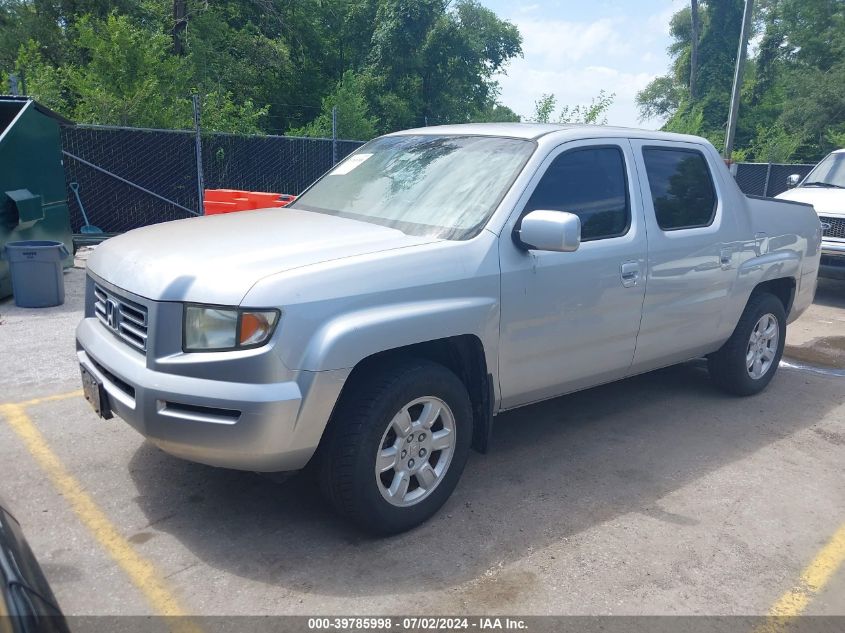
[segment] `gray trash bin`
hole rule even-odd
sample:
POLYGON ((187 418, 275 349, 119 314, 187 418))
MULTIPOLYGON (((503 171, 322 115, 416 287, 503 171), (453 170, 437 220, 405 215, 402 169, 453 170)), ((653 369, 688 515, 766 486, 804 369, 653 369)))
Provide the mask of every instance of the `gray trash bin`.
POLYGON ((64 244, 56 241, 34 240, 10 242, 6 243, 4 255, 9 262, 15 304, 20 307, 31 308, 47 307, 61 305, 64 301, 64 286, 62 260, 70 254, 64 244))

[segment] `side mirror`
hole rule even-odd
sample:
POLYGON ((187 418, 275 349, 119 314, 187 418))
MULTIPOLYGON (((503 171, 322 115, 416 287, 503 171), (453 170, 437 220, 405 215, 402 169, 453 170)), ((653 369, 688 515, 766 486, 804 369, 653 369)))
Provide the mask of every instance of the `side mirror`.
POLYGON ((797 186, 801 180, 801 176, 798 174, 792 174, 787 177, 787 185, 789 188, 793 188, 797 186))
POLYGON ((516 235, 520 244, 530 250, 534 250, 558 252, 573 252, 579 248, 581 233, 581 222, 578 216, 567 212, 544 210, 536 210, 529 213, 523 218, 516 235))

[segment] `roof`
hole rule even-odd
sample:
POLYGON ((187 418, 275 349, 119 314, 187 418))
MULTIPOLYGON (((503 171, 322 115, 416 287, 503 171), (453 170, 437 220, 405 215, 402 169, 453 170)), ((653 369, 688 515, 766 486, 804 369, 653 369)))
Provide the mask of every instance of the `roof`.
POLYGON ((694 142, 700 142, 704 139, 694 136, 650 130, 622 127, 579 124, 515 123, 470 123, 417 128, 396 132, 390 135, 465 135, 494 136, 527 139, 536 139, 550 134, 570 132, 567 136, 587 138, 617 137, 694 142))
POLYGON ((0 95, 0 103, 5 102, 13 102, 21 104, 21 110, 28 103, 32 104, 31 106, 42 114, 55 120, 61 125, 75 125, 75 123, 45 106, 27 96, 7 95, 0 95))

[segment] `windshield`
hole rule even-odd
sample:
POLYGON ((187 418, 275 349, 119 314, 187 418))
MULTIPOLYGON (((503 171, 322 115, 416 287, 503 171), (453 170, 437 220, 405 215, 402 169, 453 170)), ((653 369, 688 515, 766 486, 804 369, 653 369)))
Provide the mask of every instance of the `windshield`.
POLYGON ((477 234, 485 224, 534 149, 533 141, 496 137, 464 136, 401 135, 375 139, 358 150, 300 196, 292 206, 304 210, 336 215, 392 227, 412 235, 431 236, 449 239, 467 239, 477 234))
POLYGON ((802 186, 828 186, 832 187, 845 188, 845 152, 831 153, 825 158, 811 171, 802 184, 802 186))

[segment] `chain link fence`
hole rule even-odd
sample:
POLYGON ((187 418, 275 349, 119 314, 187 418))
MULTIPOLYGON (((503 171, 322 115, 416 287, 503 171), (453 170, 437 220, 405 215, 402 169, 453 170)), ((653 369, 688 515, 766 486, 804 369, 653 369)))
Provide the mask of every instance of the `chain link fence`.
POLYGON ((754 195, 768 197, 773 197, 788 189, 787 182, 788 175, 798 174, 803 178, 811 171, 814 165, 800 164, 756 163, 737 163, 735 178, 741 190, 747 195, 754 195))
MULTIPOLYGON (((280 136, 250 136, 215 133, 198 135, 196 130, 181 131, 79 125, 62 128, 62 139, 72 227, 77 233, 87 221, 107 233, 119 233, 150 224, 202 215, 198 183, 197 146, 199 142, 203 185, 207 189, 235 189, 281 193, 297 195, 340 160, 360 146, 364 142, 322 138, 304 138, 280 136)), ((796 164, 738 163, 734 177, 745 194, 771 197, 787 189, 787 176, 796 173, 804 178, 814 165, 796 164)))
MULTIPOLYGON (((76 233, 87 221, 107 233, 119 233, 150 224, 200 215, 201 211, 197 181, 196 132, 79 125, 62 128, 62 141, 72 227, 76 233)), ((333 165, 333 148, 339 161, 364 143, 355 141, 277 136, 243 136, 227 134, 202 134, 201 141, 203 185, 208 189, 224 188, 283 193, 297 195, 333 165)))

